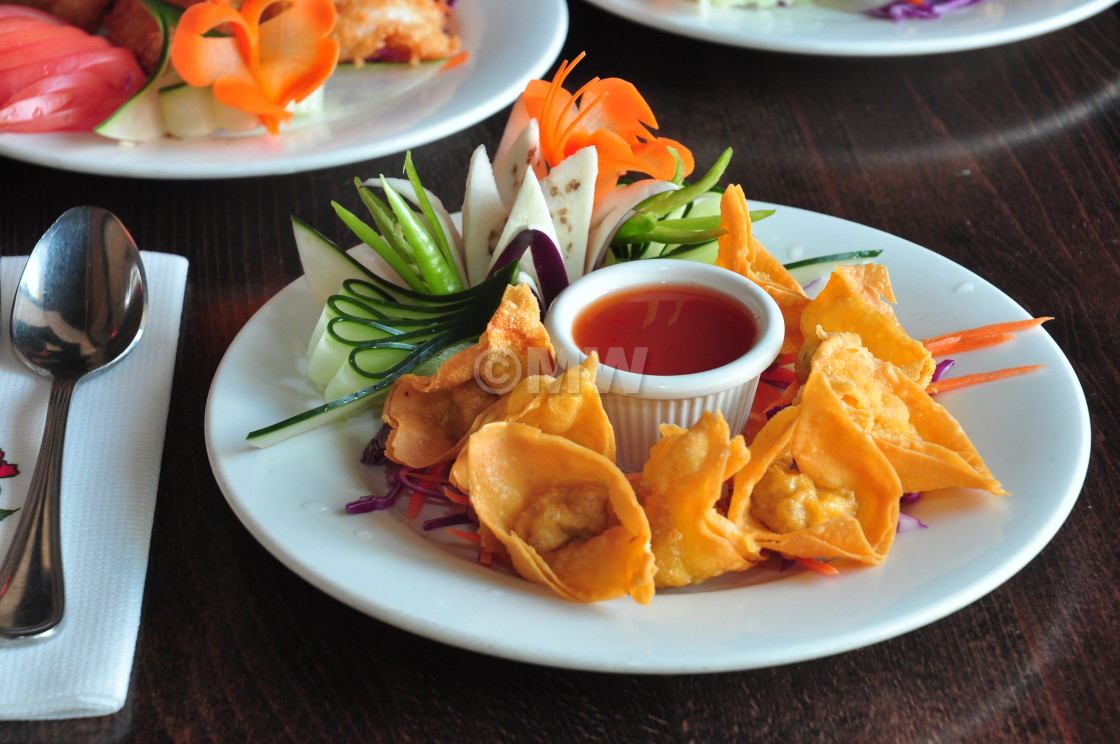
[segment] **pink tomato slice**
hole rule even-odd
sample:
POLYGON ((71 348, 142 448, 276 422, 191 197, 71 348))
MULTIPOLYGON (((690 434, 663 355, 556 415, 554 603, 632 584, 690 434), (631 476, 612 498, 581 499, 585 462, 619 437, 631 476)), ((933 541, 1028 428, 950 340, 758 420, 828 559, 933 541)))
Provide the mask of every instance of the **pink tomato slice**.
MULTIPOLYGON (((65 27, 62 34, 46 34, 34 39, 24 39, 5 44, 0 37, 0 71, 32 61, 50 58, 62 54, 108 48, 112 45, 103 38, 90 35, 75 27, 65 27)), ((14 34, 14 36, 23 36, 23 34, 14 34)))
POLYGON ((106 40, 31 9, 0 5, 0 132, 88 131, 106 118, 145 84, 146 78, 131 51, 114 47, 106 40))
POLYGON ((44 78, 81 71, 85 71, 118 79, 131 72, 139 76, 142 83, 144 76, 139 68, 131 51, 116 46, 103 49, 58 55, 49 59, 31 61, 23 65, 11 68, 0 73, 0 102, 6 102, 9 98, 30 85, 44 78))
POLYGON ((101 76, 83 71, 37 81, 9 99, 0 111, 0 132, 31 132, 88 130, 108 116, 123 101, 118 88, 101 76))

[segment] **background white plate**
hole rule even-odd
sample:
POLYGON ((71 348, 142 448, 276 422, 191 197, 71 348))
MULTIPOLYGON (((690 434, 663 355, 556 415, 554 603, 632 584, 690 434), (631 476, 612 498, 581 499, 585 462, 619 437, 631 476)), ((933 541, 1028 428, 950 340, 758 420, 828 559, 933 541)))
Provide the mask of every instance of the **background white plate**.
POLYGON ((296 125, 277 136, 240 136, 185 140, 163 139, 132 148, 91 133, 0 134, 0 155, 51 167, 116 176, 179 179, 240 177, 291 173, 366 160, 406 150, 461 131, 512 103, 530 79, 543 76, 555 60, 567 35, 568 15, 565 0, 459 0, 455 12, 464 48, 471 54, 468 62, 384 103, 382 96, 370 89, 376 79, 362 71, 341 70, 327 83, 325 121, 296 125))
POLYGON ((674 33, 720 43, 763 50, 839 56, 898 56, 960 51, 998 45, 1038 36, 1074 24, 1115 4, 1118 0, 989 0, 934 20, 890 21, 870 18, 850 8, 859 1, 865 7, 886 3, 875 0, 819 0, 819 4, 761 10, 727 8, 713 9, 704 15, 691 0, 587 0, 593 4, 636 22, 674 33))
MULTIPOLYGON (((303 378, 304 352, 319 310, 302 277, 269 301, 235 338, 214 378, 206 411, 207 450, 217 481, 237 516, 266 548, 293 571, 328 594, 376 618, 427 637, 488 654, 560 667, 635 673, 709 672, 770 666, 834 654, 893 637, 946 616, 996 588, 1029 562, 1049 541, 1069 514, 1084 480, 1089 455, 1089 419, 1083 392, 1065 356, 1045 331, 1037 328, 1006 344, 960 356, 954 374, 1040 363, 1048 366, 1027 375, 943 394, 938 398, 957 417, 1011 497, 1003 499, 975 491, 947 491, 907 508, 930 528, 900 535, 884 566, 845 569, 835 578, 765 566, 720 578, 699 587, 659 593, 647 607, 626 599, 589 605, 570 603, 527 581, 475 564, 467 551, 450 551, 403 521, 401 510, 347 516, 343 505, 366 493, 359 456, 380 423, 367 415, 259 451, 244 443, 245 434, 319 403, 303 378)), ((985 280, 931 251, 877 230, 803 210, 776 206, 777 214, 756 225, 756 234, 781 261, 852 250, 884 249, 878 260, 890 267, 901 321, 915 338, 1026 316, 1025 310, 985 280)))

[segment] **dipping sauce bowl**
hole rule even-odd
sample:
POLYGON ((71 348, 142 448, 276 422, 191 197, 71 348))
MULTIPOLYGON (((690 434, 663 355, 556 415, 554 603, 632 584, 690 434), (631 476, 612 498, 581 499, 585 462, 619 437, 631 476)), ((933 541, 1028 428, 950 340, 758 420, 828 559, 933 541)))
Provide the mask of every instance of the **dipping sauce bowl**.
POLYGON ((745 427, 760 375, 778 356, 784 337, 784 325, 778 305, 755 283, 728 270, 703 263, 677 259, 646 259, 608 266, 579 278, 556 297, 544 319, 562 370, 583 362, 593 347, 599 355, 597 386, 616 435, 618 464, 627 473, 641 470, 663 422, 690 428, 705 410, 721 411, 733 434, 745 427))

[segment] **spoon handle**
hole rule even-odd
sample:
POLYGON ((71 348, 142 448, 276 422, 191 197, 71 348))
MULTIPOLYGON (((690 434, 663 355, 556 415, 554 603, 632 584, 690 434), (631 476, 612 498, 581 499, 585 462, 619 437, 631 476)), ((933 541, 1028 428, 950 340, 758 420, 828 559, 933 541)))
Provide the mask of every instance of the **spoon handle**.
POLYGON ((62 619, 64 607, 64 594, 59 517, 62 456, 69 408, 75 380, 55 379, 51 385, 44 435, 18 528, 0 571, 0 637, 19 638, 40 635, 55 628, 62 619))

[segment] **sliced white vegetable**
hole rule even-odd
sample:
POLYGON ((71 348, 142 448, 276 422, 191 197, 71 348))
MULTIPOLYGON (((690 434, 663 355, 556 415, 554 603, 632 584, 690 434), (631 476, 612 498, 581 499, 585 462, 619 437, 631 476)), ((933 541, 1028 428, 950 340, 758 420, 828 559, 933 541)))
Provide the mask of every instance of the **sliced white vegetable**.
POLYGON ((484 280, 490 267, 496 246, 509 214, 499 194, 493 170, 484 145, 479 145, 472 155, 468 172, 462 211, 462 225, 463 247, 468 283, 473 286, 484 280))
MULTIPOLYGON (((536 229, 545 233, 554 243, 558 242, 552 219, 539 182, 534 173, 530 172, 525 175, 497 245, 488 270, 492 267, 503 250, 516 235, 527 229, 536 229)), ((520 269, 536 277, 535 269, 530 261, 522 261, 520 269)))
POLYGON ((544 176, 544 167, 540 151, 540 140, 538 122, 532 118, 506 151, 496 153, 493 163, 494 174, 498 189, 504 204, 511 209, 526 174, 533 171, 539 179, 544 176))
POLYGON ((541 181, 541 187, 558 239, 557 244, 570 282, 584 275, 590 227, 594 206, 595 183, 598 172, 597 150, 590 145, 570 155, 549 172, 548 176, 541 181))
POLYGON ((505 160, 509 152, 532 120, 522 99, 519 97, 513 105, 507 118, 502 137, 494 155, 493 162, 496 164, 505 160))
POLYGON ((589 273, 600 266, 605 257, 612 239, 619 228, 633 213, 635 206, 649 197, 659 193, 677 190, 678 186, 670 182, 651 179, 646 179, 617 188, 604 195, 596 206, 592 217, 584 273, 589 273))

